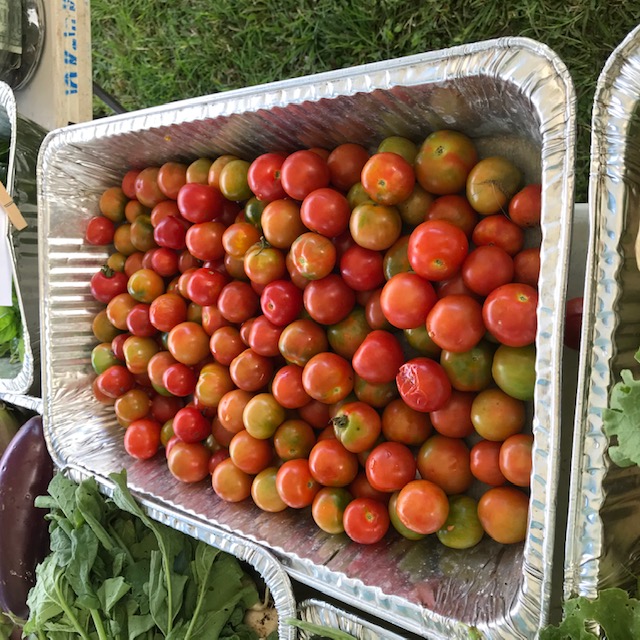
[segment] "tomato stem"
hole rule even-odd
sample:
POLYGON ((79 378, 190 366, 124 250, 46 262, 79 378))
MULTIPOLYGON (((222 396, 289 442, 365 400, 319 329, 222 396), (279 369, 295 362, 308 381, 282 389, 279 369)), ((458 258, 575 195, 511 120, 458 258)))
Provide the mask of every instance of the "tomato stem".
POLYGON ((348 423, 348 417, 344 415, 340 415, 333 418, 332 418, 331 422, 335 428, 340 429, 342 429, 346 427, 348 423))

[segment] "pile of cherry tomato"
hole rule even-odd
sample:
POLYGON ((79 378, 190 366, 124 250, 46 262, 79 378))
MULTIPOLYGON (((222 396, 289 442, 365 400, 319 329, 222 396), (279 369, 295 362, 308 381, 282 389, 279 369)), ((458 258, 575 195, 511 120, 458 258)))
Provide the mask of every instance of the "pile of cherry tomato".
POLYGON ((472 140, 460 132, 443 130, 429 135, 420 145, 398 135, 384 139, 373 153, 358 144, 261 155, 251 162, 230 155, 128 171, 119 186, 108 188, 99 199, 100 214, 90 219, 84 236, 89 244, 114 246, 106 266, 91 279, 91 293, 106 306, 96 315, 92 329, 99 343, 92 352, 95 399, 113 406, 129 455, 146 461, 163 451, 171 474, 181 482, 200 482, 209 476, 216 495, 230 503, 250 498, 265 512, 308 508, 320 529, 367 544, 380 541, 390 527, 413 541, 433 533, 448 547, 469 548, 486 534, 502 544, 522 541, 526 534, 533 437, 524 432, 534 388, 537 288, 540 260, 536 229, 540 223, 541 185, 525 185, 521 171, 504 157, 479 158, 472 140))

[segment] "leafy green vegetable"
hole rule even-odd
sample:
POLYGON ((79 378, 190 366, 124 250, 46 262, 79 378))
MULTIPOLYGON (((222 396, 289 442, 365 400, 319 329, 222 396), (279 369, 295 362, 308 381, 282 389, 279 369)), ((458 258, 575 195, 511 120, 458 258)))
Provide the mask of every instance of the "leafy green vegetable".
POLYGON ((607 588, 599 592, 598 597, 592 600, 582 597, 571 598, 563 604, 564 619, 559 626, 550 626, 541 631, 539 640, 598 640, 599 636, 587 629, 587 623, 600 625, 606 636, 607 640, 634 640, 640 637, 640 600, 630 597, 626 591, 616 588, 607 588))
POLYGON ((113 499, 103 498, 93 478, 76 484, 58 473, 49 484, 49 495, 38 497, 35 504, 49 509, 51 552, 36 569, 37 581, 28 598, 30 617, 24 627, 25 638, 34 639, 66 640, 79 637, 85 640, 154 640, 162 638, 169 640, 257 640, 258 634, 243 621, 246 610, 260 601, 256 585, 244 571, 236 558, 149 518, 139 506, 127 488, 126 473, 110 475, 115 485, 113 499))
MULTIPOLYGON (((640 463, 640 380, 635 380, 631 371, 625 369, 621 374, 622 381, 615 384, 612 390, 609 407, 603 411, 603 429, 609 438, 616 436, 618 445, 610 445, 608 450, 611 460, 619 466, 625 467, 640 463)), ((637 352, 636 359, 640 356, 637 352)))
POLYGON ((24 344, 22 336, 22 331, 21 316, 16 293, 14 289, 12 296, 12 306, 0 306, 0 358, 8 358, 11 363, 22 361, 24 353, 24 344))

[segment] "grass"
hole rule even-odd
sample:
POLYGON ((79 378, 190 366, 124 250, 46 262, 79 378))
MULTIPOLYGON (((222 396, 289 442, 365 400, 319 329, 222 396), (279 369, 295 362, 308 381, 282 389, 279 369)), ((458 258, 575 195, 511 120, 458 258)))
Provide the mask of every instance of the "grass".
MULTIPOLYGON (((484 0, 423 0, 419 4, 398 0, 188 0, 91 0, 94 79, 129 111, 175 100, 247 86, 503 36, 527 36, 549 45, 564 61, 573 77, 578 103, 578 130, 576 176, 577 201, 586 201, 588 174, 591 107, 598 74, 610 53, 640 20, 640 11, 626 0, 563 0, 532 0, 501 3, 484 0)), ((94 101, 95 117, 109 113, 102 103, 94 101)))

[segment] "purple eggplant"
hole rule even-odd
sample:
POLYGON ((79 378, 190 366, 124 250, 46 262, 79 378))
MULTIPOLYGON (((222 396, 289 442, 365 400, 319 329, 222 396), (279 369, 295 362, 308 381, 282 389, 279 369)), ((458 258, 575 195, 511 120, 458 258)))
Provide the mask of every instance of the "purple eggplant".
POLYGON ((0 608, 26 620, 29 612, 26 603, 28 592, 35 583, 35 568, 48 552, 48 522, 44 519, 45 511, 34 506, 36 496, 45 494, 53 475, 53 464, 45 442, 41 418, 37 416, 27 421, 14 437, 0 459, 0 608))

